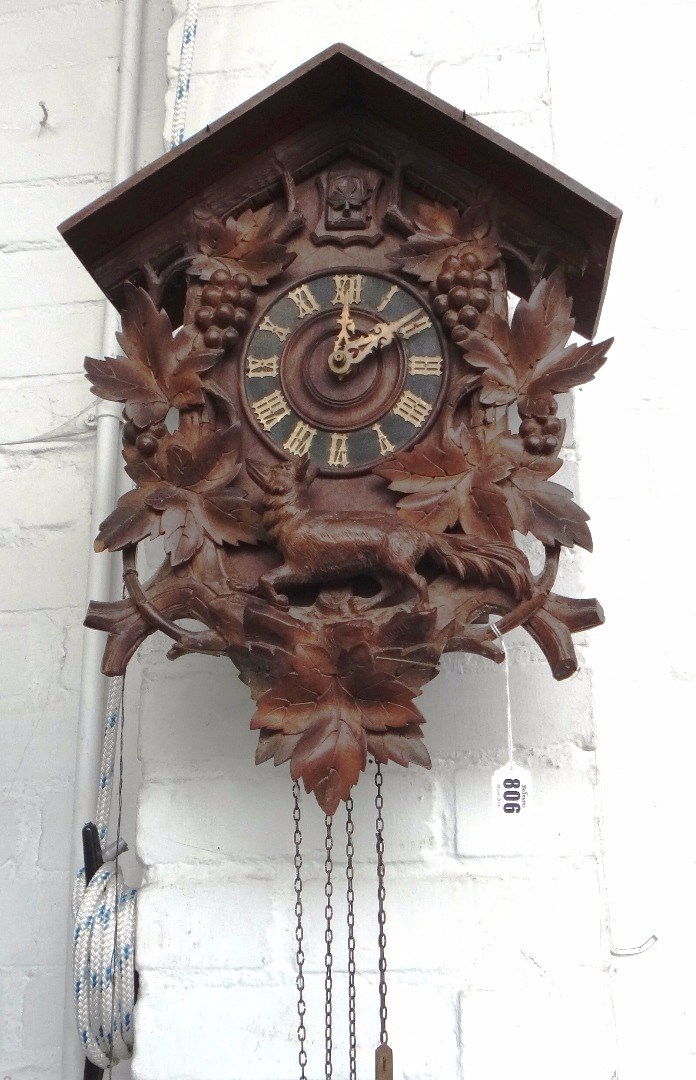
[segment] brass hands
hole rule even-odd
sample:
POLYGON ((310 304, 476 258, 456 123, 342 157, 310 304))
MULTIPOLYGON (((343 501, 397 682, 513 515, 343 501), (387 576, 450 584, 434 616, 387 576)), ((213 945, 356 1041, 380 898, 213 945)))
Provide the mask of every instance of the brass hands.
POLYGON ((348 335, 356 329, 350 317, 350 305, 345 302, 338 320, 340 328, 333 350, 328 360, 329 369, 342 379, 352 368, 360 363, 377 349, 390 343, 403 325, 411 321, 418 312, 412 311, 390 323, 378 323, 369 333, 351 340, 348 335))

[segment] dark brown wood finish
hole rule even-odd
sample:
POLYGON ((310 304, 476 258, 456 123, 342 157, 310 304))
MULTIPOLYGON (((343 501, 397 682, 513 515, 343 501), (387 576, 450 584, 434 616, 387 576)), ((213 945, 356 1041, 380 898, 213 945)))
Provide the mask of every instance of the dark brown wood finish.
MULTIPOLYGON (((199 199, 203 190, 244 167, 250 159, 285 141, 293 141, 309 126, 346 108, 366 118, 375 117, 421 148, 415 159, 436 153, 476 177, 479 185, 489 184, 503 197, 573 238, 583 253, 584 271, 568 278, 579 332, 590 338, 596 330, 620 212, 577 182, 495 132, 345 45, 334 45, 268 88, 70 218, 60 228, 62 235, 101 286, 109 292, 113 283, 104 281, 98 267, 111 251, 138 237, 148 227, 191 199, 199 199)), ((514 277, 510 286, 524 290, 524 282, 514 277)))
MULTIPOLYGON (((134 485, 101 526, 96 548, 123 551, 126 600, 91 604, 86 623, 108 633, 103 670, 120 674, 141 642, 158 630, 173 640, 170 658, 194 651, 229 656, 257 702, 251 726, 259 732, 258 762, 286 763, 330 815, 349 795, 370 755, 382 763, 429 765, 416 698, 446 651, 470 651, 500 662, 503 653, 487 617, 497 613, 500 633, 522 625, 542 650, 556 679, 567 678, 578 667, 571 636, 602 621, 597 601, 566 598, 553 591, 563 546, 592 547, 586 515, 551 477, 560 469, 565 425, 557 416, 557 396, 595 377, 611 343, 567 345, 574 323, 566 280, 581 281, 582 244, 537 211, 529 211, 494 186, 480 190, 472 170, 431 151, 384 119, 355 111, 371 101, 380 71, 339 46, 234 116, 239 119, 273 102, 287 134, 298 85, 343 77, 343 96, 331 117, 302 112, 305 129, 260 153, 256 144, 222 178, 215 164, 177 206, 163 194, 157 215, 137 218, 139 231, 108 251, 109 230, 143 184, 146 193, 189 159, 180 153, 73 222, 66 233, 84 251, 99 252, 99 272, 122 309, 121 357, 85 361, 95 394, 124 403, 123 456, 134 485), (149 537, 163 537, 166 559, 154 577, 141 584, 136 565, 137 545, 149 537), (535 574, 517 542, 519 533, 535 540, 541 568, 535 574), (508 321, 508 273, 521 281, 522 299, 508 321), (205 629, 186 629, 181 619, 196 619, 205 629)), ((419 141, 426 111, 435 108, 425 95, 413 114, 419 141)), ((217 126, 212 163, 237 121, 217 126)), ((380 99, 406 93, 402 81, 390 76, 380 99)), ((571 206, 570 190, 554 178, 554 192, 571 206)))

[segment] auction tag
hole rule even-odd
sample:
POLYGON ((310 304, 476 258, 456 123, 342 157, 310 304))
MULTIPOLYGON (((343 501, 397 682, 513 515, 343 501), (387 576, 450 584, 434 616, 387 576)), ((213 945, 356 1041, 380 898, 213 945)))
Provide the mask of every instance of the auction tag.
POLYGON ((504 814, 513 817, 522 815, 531 806, 532 786, 532 777, 529 771, 511 761, 494 772, 492 779, 492 797, 493 807, 496 815, 504 814))

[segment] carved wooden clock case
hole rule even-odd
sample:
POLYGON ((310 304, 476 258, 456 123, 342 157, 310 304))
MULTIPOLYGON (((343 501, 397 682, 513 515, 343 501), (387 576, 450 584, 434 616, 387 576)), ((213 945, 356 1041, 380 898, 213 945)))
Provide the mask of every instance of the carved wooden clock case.
POLYGON ((492 132, 344 46, 335 46, 63 224, 63 235, 122 314, 120 357, 85 361, 95 394, 124 404, 123 454, 133 485, 101 527, 97 547, 123 551, 125 600, 90 604, 87 624, 108 632, 103 670, 120 674, 143 639, 160 629, 173 640, 172 659, 188 651, 226 655, 234 662, 257 704, 251 726, 259 731, 257 762, 286 763, 330 815, 349 794, 371 754, 378 762, 430 765, 416 699, 445 651, 464 650, 501 660, 500 646, 486 620, 496 612, 501 633, 522 625, 545 653, 556 679, 576 670, 571 634, 602 621, 597 601, 569 599, 552 591, 563 546, 591 546, 586 515, 551 477, 561 468, 565 424, 557 415, 557 395, 593 378, 611 343, 567 344, 573 327, 590 337, 598 317, 619 214, 616 209, 492 132), (165 562, 150 581, 141 582, 136 567, 136 545, 151 537, 164 537, 165 562), (541 559, 534 569, 518 540, 532 537, 541 559), (508 289, 521 297, 509 322, 508 289), (203 629, 185 629, 180 619, 196 619, 203 629))

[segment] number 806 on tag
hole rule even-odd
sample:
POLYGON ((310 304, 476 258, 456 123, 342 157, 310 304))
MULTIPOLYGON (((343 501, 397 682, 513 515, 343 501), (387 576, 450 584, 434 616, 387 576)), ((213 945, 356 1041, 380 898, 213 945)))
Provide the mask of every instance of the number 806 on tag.
POLYGON ((529 808, 531 802, 532 782, 531 773, 515 765, 508 764, 495 772, 492 777, 492 797, 493 807, 497 815, 503 813, 511 818, 520 815, 529 808))

